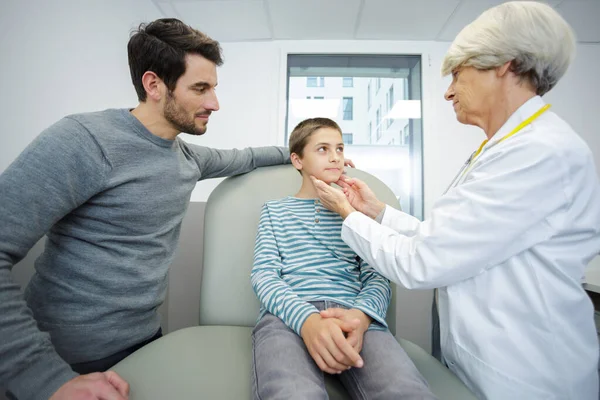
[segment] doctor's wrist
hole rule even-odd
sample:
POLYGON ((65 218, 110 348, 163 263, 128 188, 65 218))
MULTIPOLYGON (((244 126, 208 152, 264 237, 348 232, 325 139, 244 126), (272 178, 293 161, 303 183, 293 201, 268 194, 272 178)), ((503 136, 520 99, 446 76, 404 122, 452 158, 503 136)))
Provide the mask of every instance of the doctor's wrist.
POLYGON ((347 216, 356 211, 349 203, 345 203, 347 204, 342 205, 340 210, 339 213, 343 220, 344 220, 348 217, 347 216))
POLYGON ((386 204, 382 202, 377 200, 377 201, 374 205, 369 204, 369 206, 365 213, 367 216, 374 220, 385 210, 386 204))

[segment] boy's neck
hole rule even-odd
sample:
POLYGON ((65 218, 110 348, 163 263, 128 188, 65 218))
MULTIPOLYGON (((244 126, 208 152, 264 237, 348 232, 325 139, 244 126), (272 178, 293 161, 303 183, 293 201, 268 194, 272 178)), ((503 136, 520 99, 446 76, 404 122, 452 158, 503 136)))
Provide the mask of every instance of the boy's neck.
POLYGON ((299 191, 296 193, 295 197, 301 198, 305 198, 309 199, 318 198, 318 196, 310 177, 303 175, 303 178, 302 185, 299 191))

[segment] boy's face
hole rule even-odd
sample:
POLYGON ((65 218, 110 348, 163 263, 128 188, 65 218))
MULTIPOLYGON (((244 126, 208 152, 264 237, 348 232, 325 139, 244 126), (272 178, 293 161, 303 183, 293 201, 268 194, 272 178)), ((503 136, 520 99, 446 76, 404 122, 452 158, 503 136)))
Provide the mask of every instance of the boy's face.
POLYGON ((302 172, 303 177, 307 177, 311 175, 329 184, 338 181, 344 170, 344 146, 340 132, 332 128, 322 128, 315 131, 310 137, 304 148, 304 153, 302 159, 296 156, 292 158, 294 166, 302 172))

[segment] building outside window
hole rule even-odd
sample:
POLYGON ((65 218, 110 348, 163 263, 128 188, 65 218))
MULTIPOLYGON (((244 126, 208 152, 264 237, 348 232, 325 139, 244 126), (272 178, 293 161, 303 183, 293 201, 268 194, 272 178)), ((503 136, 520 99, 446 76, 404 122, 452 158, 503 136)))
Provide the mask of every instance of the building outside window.
POLYGON ((343 120, 349 120, 347 121, 353 120, 353 98, 351 97, 343 97, 343 120))
POLYGON ((306 86, 309 87, 324 87, 324 77, 307 77, 306 80, 306 86))

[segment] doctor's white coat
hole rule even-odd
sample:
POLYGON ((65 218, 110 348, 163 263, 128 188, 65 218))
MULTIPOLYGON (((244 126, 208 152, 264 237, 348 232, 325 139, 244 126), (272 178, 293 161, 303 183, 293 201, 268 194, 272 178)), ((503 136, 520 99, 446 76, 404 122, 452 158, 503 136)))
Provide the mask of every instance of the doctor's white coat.
POLYGON ((439 311, 442 354, 449 367, 479 398, 499 400, 533 399, 598 399, 598 342, 593 317, 593 306, 581 285, 585 267, 600 251, 600 189, 592 154, 582 139, 559 117, 549 110, 513 136, 501 142, 498 140, 545 105, 541 97, 534 97, 518 109, 488 143, 467 172, 433 207, 430 218, 422 222, 409 215, 387 206, 381 225, 358 212, 350 214, 343 223, 342 236, 345 242, 387 278, 408 288, 439 288, 439 311))

